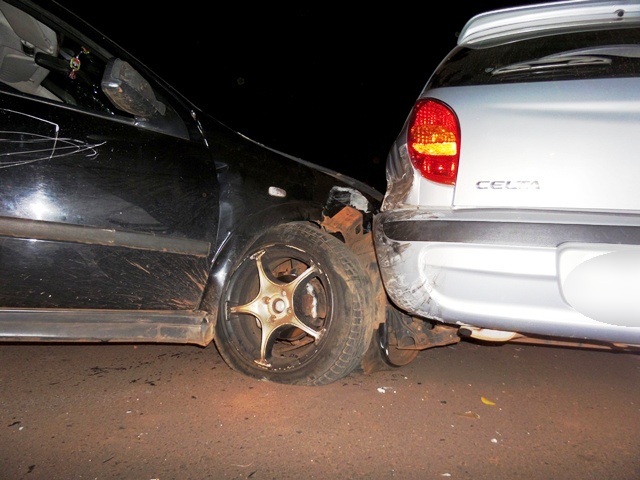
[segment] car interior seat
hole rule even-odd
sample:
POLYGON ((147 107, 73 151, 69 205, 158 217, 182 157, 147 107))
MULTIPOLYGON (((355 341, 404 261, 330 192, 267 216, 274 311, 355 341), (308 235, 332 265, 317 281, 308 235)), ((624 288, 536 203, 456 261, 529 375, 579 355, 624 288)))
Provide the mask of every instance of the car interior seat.
POLYGON ((60 99, 45 88, 41 84, 50 71, 35 63, 35 56, 39 51, 56 57, 59 52, 59 44, 56 32, 23 11, 4 1, 0 0, 0 81, 14 88, 19 91, 55 100, 60 99))

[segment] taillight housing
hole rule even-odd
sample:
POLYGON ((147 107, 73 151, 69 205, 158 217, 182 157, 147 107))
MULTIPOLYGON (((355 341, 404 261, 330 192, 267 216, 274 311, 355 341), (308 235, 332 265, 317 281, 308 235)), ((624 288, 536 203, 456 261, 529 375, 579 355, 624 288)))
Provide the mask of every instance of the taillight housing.
POLYGON ((408 126, 407 137, 407 146, 412 164, 424 178, 441 184, 454 185, 457 177, 460 147, 460 131, 458 119, 452 109, 442 102, 432 99, 421 99, 415 103, 408 126))

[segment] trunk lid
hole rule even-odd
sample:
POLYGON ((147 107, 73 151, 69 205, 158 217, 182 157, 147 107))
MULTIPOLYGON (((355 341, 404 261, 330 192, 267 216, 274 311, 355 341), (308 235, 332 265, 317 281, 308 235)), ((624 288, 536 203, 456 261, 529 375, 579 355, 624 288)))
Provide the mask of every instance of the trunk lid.
POLYGON ((460 162, 453 202, 454 208, 519 208, 608 211, 640 211, 640 78, 620 78, 509 84, 451 88, 432 90, 429 94, 449 104, 459 117, 461 134, 460 162))

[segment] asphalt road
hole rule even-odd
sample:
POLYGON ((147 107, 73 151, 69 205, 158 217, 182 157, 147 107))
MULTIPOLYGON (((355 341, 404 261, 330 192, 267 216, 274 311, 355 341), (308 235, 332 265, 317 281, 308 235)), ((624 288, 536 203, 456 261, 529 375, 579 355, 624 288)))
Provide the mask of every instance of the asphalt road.
POLYGON ((640 476, 640 355, 511 344, 495 347, 464 343, 422 352, 410 366, 368 375, 357 373, 326 387, 293 387, 252 380, 228 369, 213 347, 141 345, 24 345, 0 344, 0 479, 137 479, 415 479, 638 480, 640 476))

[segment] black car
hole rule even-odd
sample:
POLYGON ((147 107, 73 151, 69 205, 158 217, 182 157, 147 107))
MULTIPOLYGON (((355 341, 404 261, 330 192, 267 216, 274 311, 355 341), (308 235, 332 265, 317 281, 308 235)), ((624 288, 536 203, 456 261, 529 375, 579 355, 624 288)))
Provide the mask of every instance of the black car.
POLYGON ((0 123, 0 336, 3 341, 56 342, 150 342, 207 345, 213 342, 230 367, 252 377, 289 384, 322 385, 337 380, 360 368, 365 372, 384 367, 387 356, 382 326, 390 310, 378 272, 372 239, 372 219, 379 209, 382 195, 362 182, 256 143, 207 115, 120 47, 58 3, 47 0, 0 0, 0 123))

